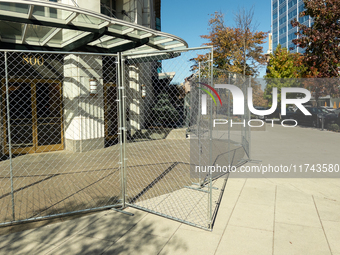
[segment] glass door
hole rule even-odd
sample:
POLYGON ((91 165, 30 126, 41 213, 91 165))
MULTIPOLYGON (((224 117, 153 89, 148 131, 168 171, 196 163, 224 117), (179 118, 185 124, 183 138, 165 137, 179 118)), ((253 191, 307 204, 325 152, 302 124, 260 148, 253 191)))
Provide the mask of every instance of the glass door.
POLYGON ((54 82, 46 80, 24 80, 17 79, 9 81, 9 119, 7 114, 6 95, 6 89, 3 83, 3 114, 5 123, 4 142, 5 153, 9 154, 9 130, 11 133, 11 141, 12 153, 19 154, 54 151, 63 149, 63 136, 62 113, 61 84, 58 82, 54 82), (8 120, 10 124, 10 130, 8 127, 8 120))
POLYGON ((33 112, 32 95, 33 89, 29 81, 21 80, 17 80, 15 81, 9 82, 8 86, 9 88, 9 113, 10 119, 7 114, 6 95, 6 89, 3 85, 3 106, 4 113, 3 111, 4 120, 6 124, 6 128, 4 133, 5 151, 8 154, 9 146, 9 130, 11 133, 11 140, 12 152, 21 153, 29 153, 34 152, 34 132, 32 110, 33 112), (8 121, 10 124, 10 131, 8 128, 8 121))
POLYGON ((36 152, 45 152, 58 150, 62 150, 63 148, 62 106, 61 93, 61 87, 60 83, 51 82, 47 81, 38 81, 35 83, 36 105, 36 110, 34 113, 34 125, 36 129, 36 134, 37 134, 35 143, 36 145, 36 152))

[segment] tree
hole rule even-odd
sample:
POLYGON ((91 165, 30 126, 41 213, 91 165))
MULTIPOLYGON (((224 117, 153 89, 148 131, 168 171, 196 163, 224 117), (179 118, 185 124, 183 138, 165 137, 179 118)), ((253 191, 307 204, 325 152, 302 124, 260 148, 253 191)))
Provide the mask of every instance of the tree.
POLYGON ((169 95, 165 93, 158 95, 158 100, 157 102, 152 109, 154 117, 157 122, 157 124, 161 124, 164 127, 166 127, 173 124, 177 122, 179 117, 179 114, 175 108, 171 103, 169 97, 169 95))
POLYGON ((265 62, 265 56, 261 53, 263 53, 263 49, 259 43, 263 36, 263 40, 268 36, 265 33, 265 38, 263 32, 257 32, 258 25, 253 22, 254 12, 254 5, 248 11, 244 8, 238 10, 238 12, 234 14, 234 19, 236 26, 238 34, 237 38, 241 39, 240 40, 240 48, 242 53, 242 57, 243 75, 246 75, 246 71, 248 64, 253 70, 257 70, 259 66, 263 65, 265 62))
POLYGON ((267 73, 264 78, 300 78, 304 77, 306 72, 307 68, 303 63, 303 56, 297 53, 291 53, 285 48, 281 48, 281 45, 279 44, 272 55, 271 53, 269 63, 267 67, 267 73))
POLYGON ((253 95, 253 105, 255 106, 259 106, 266 107, 268 104, 268 102, 264 95, 264 92, 261 87, 261 84, 258 83, 256 79, 252 79, 251 83, 253 95))
MULTIPOLYGON (((270 59, 269 63, 267 67, 267 73, 265 76, 266 83, 267 83, 264 94, 265 98, 269 101, 270 106, 272 102, 272 90, 275 86, 278 90, 278 103, 280 103, 281 95, 281 87, 291 87, 302 86, 302 82, 298 82, 297 78, 301 78, 305 76, 307 68, 303 63, 303 56, 297 53, 291 53, 285 48, 281 48, 281 45, 278 45, 273 54, 270 54, 270 59)), ((298 95, 289 95, 293 97, 298 95)))
MULTIPOLYGON (((292 40, 298 47, 305 48, 304 57, 304 61, 308 68, 307 72, 310 77, 324 78, 339 77, 340 41, 340 1, 338 0, 304 0, 304 4, 306 10, 300 13, 300 17, 308 15, 313 19, 313 26, 308 27, 298 22, 296 19, 291 23, 293 27, 298 27, 298 39, 292 40)), ((334 95, 339 95, 339 83, 334 81, 335 82, 328 82, 326 86, 321 83, 310 84, 309 88, 313 91, 316 98, 323 94, 334 95)))
MULTIPOLYGON (((210 41, 203 45, 213 46, 213 73, 214 81, 226 81, 231 75, 232 77, 237 74, 241 74, 256 77, 259 72, 260 66, 266 64, 266 59, 261 45, 264 43, 268 33, 266 32, 257 31, 257 26, 253 22, 254 9, 253 7, 248 11, 242 9, 237 12, 239 13, 234 14, 235 27, 227 26, 224 20, 224 15, 220 12, 215 12, 209 21, 209 35, 201 35, 201 37, 210 41)), ((191 59, 194 63, 191 71, 196 71, 198 68, 198 63, 201 63, 201 77, 209 78, 212 75, 209 67, 211 56, 210 54, 205 54, 203 55, 198 55, 198 58, 191 59)), ((253 101, 261 105, 267 104, 263 98, 263 93, 260 87, 252 81, 253 92, 253 101)))
MULTIPOLYGON (((265 57, 263 54, 263 47, 260 45, 264 43, 267 36, 267 32, 256 31, 256 27, 252 25, 253 13, 253 9, 246 11, 244 9, 235 15, 236 27, 230 27, 225 24, 224 15, 220 12, 215 12, 209 21, 210 31, 208 35, 201 35, 201 37, 210 41, 203 45, 214 46, 214 54, 213 58, 215 67, 231 72, 254 76, 258 75, 260 65, 265 64, 265 57)), ((195 60, 196 62, 201 61, 205 61, 209 59, 209 56, 205 55, 200 55, 195 60)))

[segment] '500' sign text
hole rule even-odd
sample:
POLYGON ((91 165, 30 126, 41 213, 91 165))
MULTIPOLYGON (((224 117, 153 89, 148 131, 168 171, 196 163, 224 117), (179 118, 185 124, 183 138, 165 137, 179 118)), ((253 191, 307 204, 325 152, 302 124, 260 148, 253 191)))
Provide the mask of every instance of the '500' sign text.
POLYGON ((39 56, 37 57, 24 55, 22 58, 24 59, 22 60, 23 64, 28 64, 34 66, 34 65, 43 66, 44 64, 44 58, 41 56, 39 56))

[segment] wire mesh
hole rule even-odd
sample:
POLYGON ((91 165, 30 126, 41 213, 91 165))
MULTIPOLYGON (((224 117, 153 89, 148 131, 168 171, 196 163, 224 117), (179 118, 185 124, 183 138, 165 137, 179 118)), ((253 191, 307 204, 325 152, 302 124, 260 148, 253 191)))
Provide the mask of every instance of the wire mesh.
POLYGON ((193 118, 190 128, 191 169, 192 177, 198 177, 200 186, 205 187, 211 185, 208 189, 210 193, 210 198, 212 210, 211 218, 214 219, 228 178, 239 166, 247 162, 250 157, 250 132, 248 122, 250 114, 247 106, 244 107, 245 111, 243 115, 233 115, 233 95, 227 88, 217 88, 213 91, 217 84, 237 86, 247 97, 247 88, 250 84, 250 78, 242 75, 229 72, 215 68, 211 72, 209 63, 200 63, 198 73, 192 81, 191 108, 193 118))
MULTIPOLYGON (((218 80, 222 81, 222 77, 214 73, 211 48, 200 48, 179 52, 171 52, 159 54, 147 54, 143 56, 130 55, 124 54, 125 65, 126 121, 127 142, 126 147, 127 203, 132 206, 183 222, 207 229, 211 228, 214 212, 219 200, 224 181, 216 180, 218 176, 210 172, 195 176, 192 175, 190 170, 197 165, 210 165, 215 164, 214 159, 215 150, 220 148, 222 144, 215 144, 210 139, 218 135, 212 127, 214 117, 223 110, 216 108, 211 99, 207 105, 207 114, 201 115, 202 101, 200 96, 206 93, 197 88, 204 84, 213 86, 218 80)), ((224 152, 231 154, 237 152, 237 157, 244 158, 244 151, 241 139, 239 147, 226 136, 224 152), (230 153, 225 150, 229 148, 230 153)), ((235 81, 241 88, 245 83, 243 78, 243 82, 235 81)), ((236 135, 241 137, 241 128, 236 135)), ((237 161, 234 155, 233 164, 237 161)))
POLYGON ((72 212, 112 206, 120 204, 121 192, 118 135, 116 77, 116 57, 84 54, 60 54, 25 52, 1 52, 1 121, 1 144, 2 156, 0 164, 0 223, 13 222, 40 218, 72 212))
POLYGON ((198 181, 190 177, 190 143, 188 125, 190 121, 190 109, 188 97, 190 86, 186 83, 195 72, 195 59, 200 55, 204 55, 210 52, 210 48, 180 52, 172 52, 160 54, 149 54, 142 57, 133 55, 125 55, 125 75, 127 143, 126 148, 127 200, 128 204, 148 211, 198 226, 207 227, 209 222, 208 216, 208 190, 203 191, 192 189, 194 183, 198 181))
POLYGON ((241 116, 232 116, 232 95, 227 90, 217 89, 224 105, 215 104, 213 97, 206 97, 206 113, 203 114, 204 96, 210 93, 201 89, 220 83, 237 85, 245 94, 250 83, 248 77, 214 69, 212 48, 198 48, 179 51, 167 51, 142 55, 124 54, 111 55, 71 53, 23 52, 12 51, 0 52, 1 76, 1 117, 0 206, 0 224, 30 220, 88 210, 118 206, 123 208, 128 205, 205 229, 210 229, 222 195, 228 174, 221 174, 210 171, 192 175, 192 169, 196 166, 215 166, 220 163, 238 167, 250 153, 250 132, 247 126, 234 129, 227 126, 215 128, 213 124, 215 118, 249 120, 249 111, 241 116))

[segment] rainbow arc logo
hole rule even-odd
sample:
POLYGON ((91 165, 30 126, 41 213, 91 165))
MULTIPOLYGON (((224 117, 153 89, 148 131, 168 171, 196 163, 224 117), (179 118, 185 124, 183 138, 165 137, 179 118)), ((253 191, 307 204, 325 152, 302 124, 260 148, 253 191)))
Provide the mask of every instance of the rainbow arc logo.
MULTIPOLYGON (((212 99, 214 102, 216 107, 217 105, 217 103, 212 93, 208 90, 205 88, 199 87, 197 88, 205 92, 208 93, 207 94, 203 94, 202 95, 202 105, 201 103, 202 111, 202 115, 206 115, 207 113, 207 95, 208 94, 212 99)), ((198 83, 206 87, 212 91, 217 97, 222 107, 222 102, 220 97, 216 90, 211 86, 205 83, 200 82, 198 83)))

